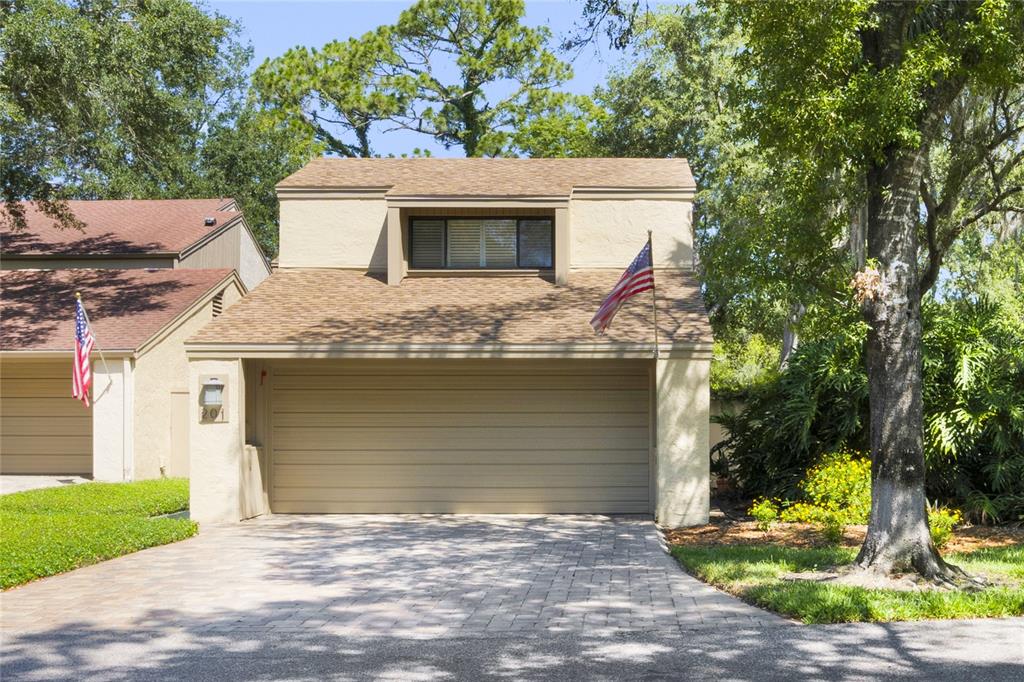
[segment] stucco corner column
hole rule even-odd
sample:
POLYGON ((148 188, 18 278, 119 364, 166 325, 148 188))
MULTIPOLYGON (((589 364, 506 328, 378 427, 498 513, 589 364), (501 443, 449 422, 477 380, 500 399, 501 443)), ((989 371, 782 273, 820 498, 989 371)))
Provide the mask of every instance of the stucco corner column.
POLYGON ((402 212, 400 208, 391 206, 387 208, 386 229, 387 265, 387 285, 399 285, 405 274, 405 260, 402 236, 402 212))
POLYGON ((568 207, 560 207, 555 209, 554 231, 555 235, 554 256, 555 283, 561 287, 568 284, 571 260, 571 235, 570 212, 568 207))
POLYGON ((241 359, 189 359, 189 383, 190 517, 197 522, 238 522, 241 518, 241 465, 245 434, 245 394, 244 377, 241 359), (202 381, 213 376, 225 384, 223 414, 214 419, 204 419, 201 401, 202 381))
POLYGON ((656 520, 662 526, 670 528, 706 524, 709 518, 710 464, 708 439, 710 394, 709 389, 710 359, 698 357, 684 358, 659 359, 655 361, 656 447, 655 481, 656 485, 656 520))
POLYGON ((93 476, 95 480, 109 482, 129 481, 133 479, 134 409, 133 403, 134 383, 132 359, 125 357, 92 363, 92 408, 93 434, 92 441, 93 463, 93 476))

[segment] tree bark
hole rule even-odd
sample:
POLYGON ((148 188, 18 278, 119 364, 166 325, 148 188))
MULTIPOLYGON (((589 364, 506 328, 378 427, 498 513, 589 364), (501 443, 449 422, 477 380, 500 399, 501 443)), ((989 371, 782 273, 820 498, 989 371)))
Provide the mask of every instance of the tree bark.
POLYGON ((923 441, 922 354, 921 305, 917 234, 918 189, 925 162, 924 149, 904 150, 890 149, 885 160, 868 170, 868 254, 880 272, 880 285, 863 298, 862 309, 870 328, 865 346, 869 390, 872 473, 872 502, 869 528, 857 560, 859 567, 885 574, 911 569, 928 578, 949 580, 960 572, 943 561, 933 544, 928 526, 923 441))

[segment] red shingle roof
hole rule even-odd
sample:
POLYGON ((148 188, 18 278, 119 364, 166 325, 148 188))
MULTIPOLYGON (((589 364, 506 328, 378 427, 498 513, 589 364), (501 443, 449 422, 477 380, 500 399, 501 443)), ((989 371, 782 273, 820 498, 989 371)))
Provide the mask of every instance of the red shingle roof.
MULTIPOLYGON (((588 321, 621 276, 621 271, 574 271, 566 288, 537 277, 407 277, 399 286, 388 286, 378 276, 343 270, 279 270, 239 302, 200 330, 189 342, 236 344, 595 344, 599 345, 653 343, 653 313, 649 293, 633 298, 622 307, 606 335, 596 336, 588 321)), ((658 270, 656 276, 658 295, 658 324, 661 343, 704 344, 712 342, 710 328, 697 281, 690 273, 658 270)))
POLYGON ((0 351, 71 351, 74 346, 74 292, 81 292, 99 347, 105 351, 137 349, 178 315, 233 273, 231 269, 172 269, 150 270, 73 269, 69 270, 13 270, 0 273, 0 351))
POLYGON ((160 253, 179 253, 240 214, 236 211, 218 210, 232 203, 231 199, 183 199, 179 200, 77 200, 68 202, 72 213, 87 226, 85 230, 61 229, 55 221, 43 213, 30 201, 25 206, 27 229, 17 231, 5 224, 0 227, 0 250, 5 255, 36 256, 40 255, 91 256, 160 253), (204 224, 207 217, 213 217, 217 222, 211 226, 204 224))
POLYGON ((696 186, 686 159, 588 158, 536 159, 480 158, 416 158, 410 159, 324 158, 314 160, 279 183, 279 188, 388 188, 387 194, 393 196, 568 196, 574 188, 692 189, 696 186))

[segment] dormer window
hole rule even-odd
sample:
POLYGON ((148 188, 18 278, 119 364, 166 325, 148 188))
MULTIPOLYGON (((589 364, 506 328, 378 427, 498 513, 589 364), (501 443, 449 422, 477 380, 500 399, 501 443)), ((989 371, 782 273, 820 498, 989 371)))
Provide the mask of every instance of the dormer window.
POLYGON ((548 269, 553 267, 553 221, 547 218, 510 219, 506 218, 415 218, 410 221, 409 237, 410 267, 414 269, 548 269))

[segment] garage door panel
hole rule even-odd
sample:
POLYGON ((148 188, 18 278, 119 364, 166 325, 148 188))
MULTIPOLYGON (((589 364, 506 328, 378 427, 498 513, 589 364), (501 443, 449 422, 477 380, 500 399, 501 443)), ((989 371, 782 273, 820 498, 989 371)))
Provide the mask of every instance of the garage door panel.
POLYGON ((277 512, 400 513, 645 513, 650 511, 649 434, 649 363, 633 361, 596 362, 552 361, 418 361, 292 362, 271 367, 270 420, 272 509, 277 512))
POLYGON ((503 463, 521 465, 548 464, 554 461, 564 464, 635 464, 644 460, 648 455, 648 450, 531 450, 499 449, 454 451, 450 450, 376 450, 352 451, 342 450, 312 451, 275 449, 274 458, 275 465, 337 465, 360 464, 405 465, 410 463, 448 465, 503 463))
POLYGON ((479 376, 435 374, 381 376, 333 374, 316 375, 278 376, 275 380, 275 390, 290 390, 312 391, 321 390, 425 390, 429 391, 438 390, 506 391, 511 390, 646 390, 646 377, 632 374, 552 375, 514 375, 489 377, 486 383, 481 382, 479 376))
POLYGON ((465 411, 470 412, 548 412, 635 411, 647 402, 647 391, 581 391, 565 390, 533 391, 525 390, 491 391, 362 391, 327 390, 311 392, 275 390, 274 409, 275 413, 288 412, 379 412, 388 413, 465 411))
POLYGON ((449 501, 456 495, 461 502, 487 503, 502 502, 530 502, 539 503, 562 502, 597 502, 610 501, 629 502, 645 496, 644 487, 618 487, 590 488, 546 486, 542 488, 534 487, 492 487, 482 486, 435 488, 419 487, 322 487, 311 488, 280 487, 277 498, 278 502, 298 502, 307 501, 334 502, 344 501, 361 502, 440 502, 449 501))
POLYGON ((0 433, 4 436, 79 436, 84 432, 88 431, 91 417, 81 415, 85 410, 79 408, 80 416, 56 418, 52 416, 20 416, 5 414, 0 418, 0 433))
POLYGON ((569 465, 551 464, 530 466, 492 464, 482 465, 437 465, 407 464, 402 465, 279 465, 274 467, 275 484, 282 487, 315 487, 319 486, 362 487, 384 486, 388 487, 469 488, 477 486, 490 487, 573 486, 586 487, 643 486, 648 483, 647 472, 632 465, 607 464, 603 465, 569 465))
POLYGON ((389 428, 282 427, 275 430, 275 447, 286 449, 322 450, 415 448, 420 449, 513 449, 526 440, 537 446, 561 449, 618 449, 632 445, 645 436, 647 429, 631 427, 610 427, 587 429, 572 427, 410 427, 401 426, 389 428))
MULTIPOLYGON (((526 412, 518 413, 504 412, 456 412, 406 413, 401 416, 401 423, 407 427, 476 427, 521 426, 525 427, 544 426, 579 427, 614 426, 648 427, 648 416, 646 411, 630 412, 576 412, 546 413, 526 412)), ((367 412, 353 412, 347 413, 325 412, 303 413, 288 412, 273 414, 273 424, 274 428, 287 427, 393 427, 396 421, 394 414, 367 412)))
POLYGON ((594 360, 579 359, 569 362, 546 359, 534 360, 522 359, 497 361, 490 359, 458 359, 458 367, 453 370, 450 362, 446 368, 434 361, 373 361, 351 360, 319 360, 312 362, 306 359, 281 360, 274 364, 275 377, 300 376, 364 376, 383 377, 428 375, 497 377, 529 374, 549 376, 585 376, 597 374, 638 374, 636 360, 607 359, 594 360))
POLYGON ((0 390, 5 398, 34 398, 42 395, 65 397, 68 401, 72 400, 70 394, 71 378, 69 370, 68 376, 64 378, 45 378, 31 377, 17 378, 5 377, 0 385, 0 390))
POLYGON ((56 455, 48 453, 44 455, 34 454, 9 454, 5 452, 0 458, 3 473, 50 475, 91 475, 91 460, 84 460, 82 456, 76 455, 56 455))
POLYGON ((3 361, 0 365, 0 474, 90 474, 92 467, 92 410, 70 396, 71 360, 67 359, 39 361, 23 359, 3 361))
POLYGON ((418 502, 401 502, 383 498, 387 501, 361 502, 348 500, 334 501, 303 500, 299 501, 283 501, 275 504, 275 513, 315 514, 320 513, 374 514, 602 514, 646 514, 650 512, 647 500, 549 501, 487 501, 437 500, 418 502))
MULTIPOLYGON (((50 398, 21 398, 14 400, 0 388, 0 417, 4 418, 17 417, 38 417, 49 419, 65 417, 91 419, 91 410, 84 407, 82 403, 66 395, 50 398)), ((64 389, 69 388, 71 381, 67 381, 64 389)))

